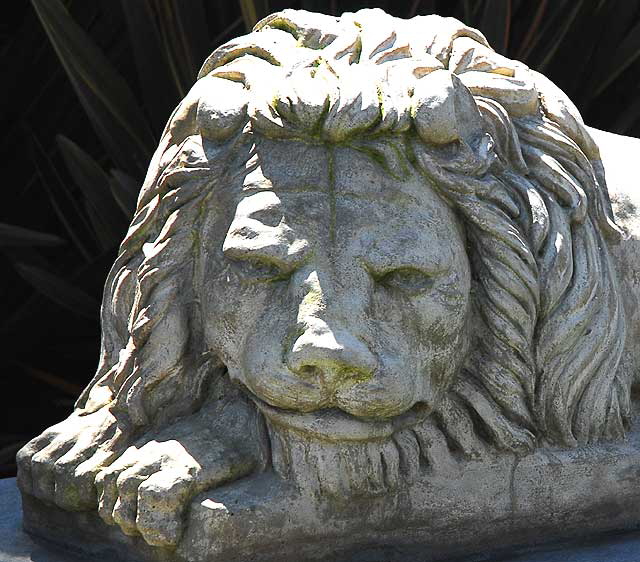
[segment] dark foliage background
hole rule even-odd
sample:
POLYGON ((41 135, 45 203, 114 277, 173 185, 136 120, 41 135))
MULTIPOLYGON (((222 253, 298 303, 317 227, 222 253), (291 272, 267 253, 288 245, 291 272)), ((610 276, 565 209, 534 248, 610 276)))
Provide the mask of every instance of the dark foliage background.
POLYGON ((380 7, 399 17, 433 13, 454 16, 483 31, 495 49, 547 74, 577 103, 588 125, 640 137, 640 0, 93 0, 25 0, 4 4, 0 26, 0 65, 3 79, 0 91, 2 191, 0 207, 0 303, 0 340, 3 344, 0 386, 0 477, 14 474, 13 455, 25 441, 68 414, 78 393, 94 373, 99 349, 99 305, 103 283, 134 208, 136 195, 149 159, 170 112, 191 86, 202 62, 216 46, 247 31, 262 16, 288 6, 334 14, 366 7, 380 7))

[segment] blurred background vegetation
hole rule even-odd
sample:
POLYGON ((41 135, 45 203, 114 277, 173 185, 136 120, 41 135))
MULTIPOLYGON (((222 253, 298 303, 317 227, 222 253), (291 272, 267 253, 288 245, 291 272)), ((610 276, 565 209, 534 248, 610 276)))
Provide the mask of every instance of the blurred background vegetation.
POLYGON ((4 348, 1 358, 4 375, 0 379, 0 477, 14 474, 14 453, 25 441, 68 414, 77 395, 94 373, 99 350, 99 305, 103 283, 134 209, 137 193, 150 158, 169 114, 193 83, 202 62, 215 47, 247 31, 264 15, 285 8, 300 8, 337 15, 364 7, 380 7, 399 18, 432 13, 456 17, 481 30, 496 50, 547 74, 576 102, 588 124, 622 134, 640 136, 640 0, 90 0, 26 0, 4 4, 0 32, 0 56, 3 84, 0 90, 2 128, 1 145, 4 187, 0 207, 0 265, 2 269, 0 335, 4 348))

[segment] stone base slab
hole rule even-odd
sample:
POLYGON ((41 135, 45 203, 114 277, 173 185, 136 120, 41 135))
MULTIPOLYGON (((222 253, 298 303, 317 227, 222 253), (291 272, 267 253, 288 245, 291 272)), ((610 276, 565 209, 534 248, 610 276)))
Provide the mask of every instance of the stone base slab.
POLYGON ((200 495, 191 503, 186 534, 177 550, 171 551, 148 546, 142 539, 124 536, 117 527, 108 526, 94 513, 67 513, 25 495, 25 529, 34 535, 95 553, 109 550, 123 554, 125 560, 211 562, 290 560, 390 561, 417 560, 428 562, 477 553, 497 552, 519 545, 536 545, 613 531, 630 531, 640 529, 640 432, 636 426, 625 442, 584 447, 571 450, 541 449, 523 459, 507 455, 480 461, 461 462, 456 469, 443 474, 425 472, 418 481, 392 496, 343 500, 327 500, 299 494, 275 475, 267 472, 200 495))

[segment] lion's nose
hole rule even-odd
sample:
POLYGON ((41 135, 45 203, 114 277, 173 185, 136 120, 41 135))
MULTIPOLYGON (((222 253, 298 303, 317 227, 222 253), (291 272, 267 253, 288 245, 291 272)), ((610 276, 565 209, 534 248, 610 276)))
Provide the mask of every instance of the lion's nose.
POLYGON ((316 382, 333 387, 338 387, 342 384, 357 379, 366 380, 372 376, 377 366, 376 358, 364 342, 345 331, 332 331, 327 326, 319 327, 315 326, 306 330, 294 343, 287 356, 287 362, 290 369, 302 378, 312 379, 316 382))

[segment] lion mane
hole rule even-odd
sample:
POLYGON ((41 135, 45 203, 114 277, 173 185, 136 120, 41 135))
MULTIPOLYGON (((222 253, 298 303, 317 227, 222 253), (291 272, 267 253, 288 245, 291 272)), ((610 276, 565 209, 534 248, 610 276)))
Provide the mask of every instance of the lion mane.
POLYGON ((224 364, 207 352, 201 333, 197 290, 200 272, 199 231, 207 215, 216 214, 216 187, 258 162, 253 146, 261 136, 347 144, 367 152, 391 174, 410 165, 445 198, 464 226, 473 277, 472 343, 464 366, 434 417, 450 448, 472 452, 474 435, 502 450, 526 452, 538 444, 570 446, 623 437, 630 415, 630 378, 618 368, 625 339, 624 315, 607 244, 615 243, 620 234, 613 218, 599 153, 574 106, 560 90, 540 74, 493 51, 482 34, 453 19, 426 15, 403 21, 374 9, 333 17, 286 10, 259 21, 253 32, 217 48, 204 64, 197 83, 171 116, 142 188, 136 212, 106 284, 102 309, 102 346, 98 372, 76 405, 88 413, 108 404, 120 418, 136 427, 165 423, 197 409, 211 380, 224 375, 224 364))

